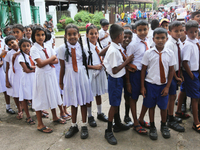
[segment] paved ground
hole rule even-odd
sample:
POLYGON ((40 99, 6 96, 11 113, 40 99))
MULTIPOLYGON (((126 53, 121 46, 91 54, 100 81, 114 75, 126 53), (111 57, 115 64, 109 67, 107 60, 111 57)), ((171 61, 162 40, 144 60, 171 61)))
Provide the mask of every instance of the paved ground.
MULTIPOLYGON (((118 141, 118 145, 114 146, 108 144, 104 137, 104 132, 107 126, 107 124, 97 120, 97 128, 92 128, 88 126, 89 131, 89 135, 88 139, 82 140, 80 137, 80 132, 70 139, 65 139, 64 134, 71 125, 71 121, 68 121, 66 125, 57 125, 52 122, 52 116, 48 119, 43 119, 45 125, 53 129, 55 131, 50 134, 46 134, 36 131, 37 125, 33 125, 31 126, 26 124, 25 121, 26 116, 21 120, 17 120, 15 115, 10 115, 5 112, 5 103, 4 99, 3 94, 0 94, 0 103, 3 105, 0 105, 0 117, 2 121, 0 124, 0 150, 52 150, 108 150, 106 149, 115 150, 123 150, 121 149, 130 150, 149 150, 153 149, 158 150, 176 150, 174 149, 183 150, 198 150, 200 146, 199 140, 200 138, 200 134, 199 134, 192 130, 192 118, 185 121, 181 124, 186 128, 186 132, 180 133, 171 130, 171 139, 164 139, 160 132, 160 113, 158 109, 156 109, 156 116, 155 116, 157 131, 158 129, 158 140, 154 141, 150 140, 148 136, 142 136, 137 134, 133 129, 123 132, 114 134, 118 141)), ((103 113, 107 114, 109 108, 108 95, 106 94, 102 96, 103 113)), ((124 100, 122 97, 121 108, 121 117, 123 120, 124 114, 124 100)), ((93 114, 96 119, 97 111, 95 101, 93 104, 93 114)), ((142 103, 142 97, 140 97, 138 103, 138 116, 142 103)), ((56 39, 56 45, 60 45, 63 41, 63 39, 56 39)), ((78 119, 77 121, 80 129, 81 116, 79 111, 78 119)), ((16 110, 13 99, 11 99, 11 106, 16 110)), ((31 112, 31 115, 35 121, 36 119, 35 112, 31 112)), ((146 115, 144 120, 148 121, 148 115, 146 115)), ((59 111, 56 112, 59 114, 59 111)))

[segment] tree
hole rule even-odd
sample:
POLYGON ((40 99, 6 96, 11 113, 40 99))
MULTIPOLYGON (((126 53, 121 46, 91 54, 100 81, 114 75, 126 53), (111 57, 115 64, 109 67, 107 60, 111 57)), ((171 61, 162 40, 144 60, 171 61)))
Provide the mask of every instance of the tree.
POLYGON ((157 1, 155 0, 153 2, 153 10, 157 10, 157 1))
POLYGON ((165 5, 173 1, 174 0, 161 0, 160 3, 161 4, 165 5))

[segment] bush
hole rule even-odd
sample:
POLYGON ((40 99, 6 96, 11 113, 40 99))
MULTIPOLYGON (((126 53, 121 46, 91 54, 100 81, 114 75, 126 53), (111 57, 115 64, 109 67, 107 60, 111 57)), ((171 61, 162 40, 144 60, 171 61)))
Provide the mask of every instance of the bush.
POLYGON ((100 20, 105 18, 102 12, 100 12, 96 11, 94 14, 93 18, 92 23, 96 25, 100 25, 100 20))
POLYGON ((62 29, 63 27, 64 26, 60 23, 57 23, 57 27, 58 29, 62 29))
POLYGON ((74 23, 73 19, 68 17, 68 18, 65 19, 65 23, 66 25, 70 23, 74 23))

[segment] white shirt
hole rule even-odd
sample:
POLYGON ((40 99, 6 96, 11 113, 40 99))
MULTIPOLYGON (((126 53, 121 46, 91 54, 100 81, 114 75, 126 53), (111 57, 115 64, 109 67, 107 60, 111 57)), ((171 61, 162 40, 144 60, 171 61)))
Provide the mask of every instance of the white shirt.
POLYGON ((162 15, 163 15, 160 11, 158 14, 159 19, 162 19, 162 15))
POLYGON ((155 46, 155 44, 153 40, 153 34, 154 30, 149 30, 147 37, 148 39, 149 46, 150 48, 155 46))
MULTIPOLYGON (((155 48, 157 47, 154 47, 149 50, 146 51, 142 60, 142 64, 146 66, 147 66, 147 74, 145 80, 146 81, 150 83, 158 85, 162 85, 163 83, 160 82, 160 74, 159 57, 159 51, 155 48), (157 51, 158 53, 154 52, 157 51)), ((160 52, 162 53, 161 58, 162 56, 162 61, 164 68, 165 75, 166 79, 166 83, 167 83, 169 70, 169 66, 172 66, 176 64, 176 62, 174 54, 170 49, 166 48, 165 48, 160 52)))
POLYGON ((178 71, 179 70, 179 66, 178 51, 178 47, 176 43, 178 43, 180 48, 180 53, 181 51, 182 43, 179 39, 177 42, 175 39, 170 36, 168 40, 165 45, 165 47, 173 51, 175 56, 176 62, 175 66, 174 67, 175 71, 178 71))
MULTIPOLYGON (((129 56, 133 54, 134 56, 134 60, 133 58, 132 64, 136 65, 138 70, 141 70, 142 68, 142 64, 141 62, 144 54, 146 50, 146 48, 145 44, 140 41, 142 41, 137 35, 136 37, 127 47, 127 55, 129 56)), ((145 39, 145 43, 146 41, 148 46, 149 45, 147 39, 145 39)))
MULTIPOLYGON (((104 49, 108 44, 110 42, 111 42, 110 34, 109 36, 108 34, 108 37, 100 41, 101 44, 104 49)), ((107 31, 105 31, 101 28, 99 31, 99 39, 103 38, 107 32, 109 34, 108 29, 107 31)))
POLYGON ((3 50, 5 46, 4 39, 0 39, 0 51, 2 51, 3 50))
POLYGON ((123 76, 126 72, 125 68, 122 68, 117 74, 113 74, 112 72, 112 68, 117 67, 123 63, 123 61, 124 63, 123 58, 119 50, 120 50, 121 47, 115 43, 113 42, 111 42, 111 44, 106 53, 103 63, 106 69, 106 70, 110 76, 111 75, 114 78, 119 78, 123 76))
MULTIPOLYGON (((25 64, 25 60, 26 58, 26 62, 28 62, 31 67, 31 61, 30 63, 29 55, 28 55, 24 53, 23 52, 24 56, 21 54, 18 59, 19 64, 20 62, 24 62, 25 64), (25 55, 25 59, 24 58, 25 55)), ((33 59, 32 58, 32 60, 33 60, 33 59)))
MULTIPOLYGON (((189 61, 187 62, 191 71, 195 71, 199 70, 199 50, 197 45, 195 44, 199 42, 198 41, 197 39, 192 40, 188 38, 187 38, 182 50, 182 61, 189 61)), ((184 67, 183 69, 185 70, 184 67)))

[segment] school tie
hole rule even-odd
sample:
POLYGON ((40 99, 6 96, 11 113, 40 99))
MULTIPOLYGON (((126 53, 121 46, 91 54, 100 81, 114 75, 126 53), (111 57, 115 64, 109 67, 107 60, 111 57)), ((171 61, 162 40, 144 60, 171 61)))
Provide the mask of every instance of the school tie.
POLYGON ((176 43, 176 44, 178 48, 178 61, 179 65, 178 72, 178 77, 180 77, 181 67, 181 52, 180 48, 179 43, 176 43))
MULTIPOLYGON (((46 48, 42 49, 45 54, 45 55, 48 60, 49 57, 47 53, 46 48)), ((56 67, 52 64, 48 64, 53 68, 54 68, 56 67)))
POLYGON ((29 57, 29 61, 30 59, 31 66, 35 66, 35 65, 30 55, 29 57))
POLYGON ((145 44, 146 50, 148 50, 147 42, 143 41, 140 41, 145 44))
POLYGON ((99 52, 101 51, 99 51, 97 46, 96 45, 95 49, 98 55, 100 59, 101 63, 103 63, 103 61, 101 57, 102 56, 99 56, 99 52))
POLYGON ((165 72, 164 71, 164 67, 162 61, 162 56, 161 58, 162 53, 160 53, 155 50, 156 53, 159 54, 159 61, 160 75, 160 79, 161 83, 165 83, 166 81, 165 72))
POLYGON ((73 70, 76 72, 78 72, 77 62, 76 57, 76 53, 75 48, 71 48, 71 54, 72 60, 73 70))
POLYGON ((126 47, 123 52, 124 52, 125 55, 127 51, 126 47))

